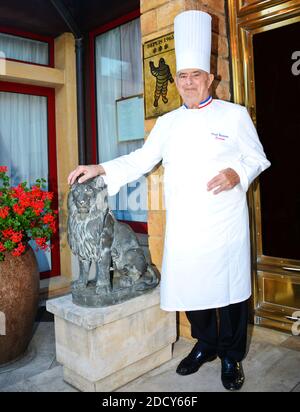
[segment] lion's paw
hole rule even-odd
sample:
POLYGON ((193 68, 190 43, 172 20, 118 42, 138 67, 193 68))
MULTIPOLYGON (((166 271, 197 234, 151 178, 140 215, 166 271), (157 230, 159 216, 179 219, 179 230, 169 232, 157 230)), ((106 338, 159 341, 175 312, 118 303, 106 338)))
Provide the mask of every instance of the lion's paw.
POLYGON ((73 288, 77 290, 82 290, 86 288, 87 286, 87 285, 84 281, 80 280, 76 280, 78 281, 73 282, 73 288))
POLYGON ((96 294, 103 295, 109 295, 112 291, 112 287, 110 285, 106 285, 98 284, 96 286, 96 294))

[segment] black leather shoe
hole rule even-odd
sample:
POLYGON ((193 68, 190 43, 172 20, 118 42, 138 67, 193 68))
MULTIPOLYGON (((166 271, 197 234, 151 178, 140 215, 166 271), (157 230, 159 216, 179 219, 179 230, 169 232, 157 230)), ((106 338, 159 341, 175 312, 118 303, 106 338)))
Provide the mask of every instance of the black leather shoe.
POLYGON ((200 367, 206 362, 213 361, 216 357, 216 353, 209 352, 204 352, 203 349, 199 343, 198 341, 188 356, 181 361, 178 366, 176 370, 177 373, 181 375, 188 375, 197 372, 200 367))
POLYGON ((243 370, 242 365, 241 363, 230 359, 225 357, 226 358, 222 358, 222 367, 221 378, 223 386, 228 390, 232 391, 239 390, 242 386, 244 382, 245 378, 243 370))

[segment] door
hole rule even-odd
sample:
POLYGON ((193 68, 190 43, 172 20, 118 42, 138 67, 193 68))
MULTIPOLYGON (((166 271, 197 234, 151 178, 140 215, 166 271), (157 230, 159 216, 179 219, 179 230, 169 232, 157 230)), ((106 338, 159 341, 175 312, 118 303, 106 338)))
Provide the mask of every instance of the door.
POLYGON ((231 47, 233 52, 234 96, 236 102, 247 106, 255 123, 261 140, 268 158, 271 162, 271 167, 256 180, 249 191, 249 201, 252 241, 253 292, 253 313, 255 323, 274 328, 292 332, 300 314, 300 163, 298 158, 300 150, 300 121, 298 100, 300 93, 300 2, 248 1, 229 1, 229 8, 231 31, 231 47))

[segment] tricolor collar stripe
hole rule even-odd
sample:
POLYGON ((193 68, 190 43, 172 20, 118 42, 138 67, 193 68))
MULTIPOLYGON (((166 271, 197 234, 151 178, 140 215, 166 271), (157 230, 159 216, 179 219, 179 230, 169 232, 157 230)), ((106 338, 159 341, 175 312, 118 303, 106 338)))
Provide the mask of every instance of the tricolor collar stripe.
MULTIPOLYGON (((209 105, 212 101, 212 96, 209 96, 209 97, 200 103, 199 102, 198 108, 200 109, 205 107, 209 105)), ((188 107, 185 103, 183 106, 187 109, 188 109, 188 107)))
POLYGON ((204 102, 200 103, 198 107, 201 108, 205 107, 211 103, 212 101, 212 96, 208 96, 210 97, 204 102))

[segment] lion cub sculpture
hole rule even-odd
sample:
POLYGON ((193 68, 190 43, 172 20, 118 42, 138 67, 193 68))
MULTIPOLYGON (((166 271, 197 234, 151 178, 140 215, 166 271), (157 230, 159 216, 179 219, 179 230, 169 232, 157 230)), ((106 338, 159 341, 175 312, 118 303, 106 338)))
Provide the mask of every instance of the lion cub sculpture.
POLYGON ((72 185, 68 197, 68 242, 74 255, 78 255, 79 263, 79 277, 72 285, 72 292, 73 302, 81 306, 100 307, 119 303, 144 293, 158 285, 159 281, 158 273, 155 267, 148 263, 136 235, 128 225, 117 221, 114 217, 108 205, 108 199, 107 188, 102 177, 97 177, 80 184, 76 182, 72 185), (95 261, 96 273, 95 279, 89 280, 91 263, 95 261))

